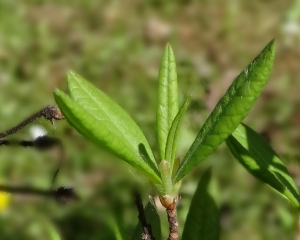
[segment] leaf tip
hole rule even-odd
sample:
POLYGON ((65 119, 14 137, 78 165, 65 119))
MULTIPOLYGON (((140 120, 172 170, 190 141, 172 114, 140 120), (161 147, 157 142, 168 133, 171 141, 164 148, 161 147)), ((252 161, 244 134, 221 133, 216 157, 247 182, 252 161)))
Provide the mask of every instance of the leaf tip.
POLYGON ((275 49, 275 39, 273 39, 268 43, 266 48, 270 49, 268 50, 272 52, 273 52, 274 55, 275 49))
POLYGON ((166 52, 170 55, 174 55, 173 50, 170 44, 171 43, 167 43, 165 49, 166 52))
POLYGON ((67 73, 68 78, 70 76, 75 75, 75 72, 72 70, 68 70, 67 73))
POLYGON ((70 70, 67 72, 67 81, 69 85, 70 81, 74 79, 77 75, 74 71, 70 70))
POLYGON ((53 91, 54 97, 59 96, 61 94, 61 90, 57 88, 56 87, 53 91))

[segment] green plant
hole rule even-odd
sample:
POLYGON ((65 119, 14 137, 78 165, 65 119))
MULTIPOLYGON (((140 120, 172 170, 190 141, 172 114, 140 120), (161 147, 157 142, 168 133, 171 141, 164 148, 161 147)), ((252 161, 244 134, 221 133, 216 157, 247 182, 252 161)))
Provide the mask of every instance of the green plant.
MULTIPOLYGON (((178 226, 176 209, 179 192, 183 177, 199 164, 219 146, 225 140, 230 150, 239 162, 253 175, 260 180, 268 184, 288 199, 298 215, 300 208, 300 197, 297 189, 285 166, 269 145, 253 130, 240 122, 245 118, 267 81, 273 64, 274 54, 274 44, 272 40, 262 51, 241 73, 234 81, 201 128, 196 138, 182 161, 176 155, 176 149, 178 134, 181 122, 190 101, 190 96, 179 109, 178 104, 178 90, 175 58, 171 48, 168 44, 163 53, 158 82, 157 121, 157 131, 160 159, 156 160, 144 135, 138 126, 129 115, 101 91, 73 72, 68 72, 68 86, 70 98, 57 88, 54 93, 55 99, 63 114, 71 125, 80 133, 88 139, 103 147, 138 170, 147 177, 161 201, 167 212, 170 230, 169 239, 178 239, 178 226)), ((218 239, 220 233, 218 208, 210 188, 211 171, 207 171, 202 177, 192 201, 183 232, 182 239, 218 239)), ((154 220, 152 224, 156 224, 159 222, 154 220)), ((160 235, 155 238, 160 239, 160 235)))

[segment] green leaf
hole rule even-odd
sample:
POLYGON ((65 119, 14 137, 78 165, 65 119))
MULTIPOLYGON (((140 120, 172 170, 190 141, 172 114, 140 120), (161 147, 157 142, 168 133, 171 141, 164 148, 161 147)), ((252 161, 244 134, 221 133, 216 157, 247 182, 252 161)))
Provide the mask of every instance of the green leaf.
POLYGON ((287 198, 290 202, 299 212, 300 208, 300 196, 297 187, 294 182, 287 169, 276 153, 274 151, 263 139, 263 138, 252 129, 244 124, 240 124, 238 128, 233 133, 226 141, 227 144, 232 153, 239 162, 256 178, 269 185, 287 198))
POLYGON ((111 215, 113 214, 108 214, 105 219, 107 224, 113 233, 115 237, 115 240, 129 240, 129 238, 126 233, 123 227, 123 225, 118 218, 118 217, 111 215))
POLYGON ((59 90, 55 90, 54 95, 56 101, 63 114, 71 125, 86 138, 110 151, 114 154, 142 172, 155 184, 161 184, 161 180, 159 174, 157 165, 153 154, 145 137, 137 125, 126 112, 101 91, 73 72, 68 73, 68 86, 72 99, 59 90))
POLYGON ((191 97, 188 97, 180 109, 175 118, 173 122, 170 130, 168 136, 165 154, 165 158, 164 159, 170 162, 171 172, 170 170, 171 174, 173 171, 173 167, 176 154, 177 143, 178 135, 180 127, 182 121, 186 111, 190 102, 191 97))
POLYGON ((158 141, 160 152, 161 161, 165 156, 166 143, 169 131, 171 127, 173 121, 178 111, 178 91, 177 76, 175 58, 174 54, 170 45, 168 44, 165 49, 162 58, 158 81, 159 86, 158 87, 157 113, 157 129, 158 141))
POLYGON ((212 195, 211 184, 211 168, 204 173, 204 174, 200 180, 196 191, 193 196, 188 214, 186 220, 182 236, 182 240, 218 240, 220 236, 220 216, 219 209, 212 195))
MULTIPOLYGON (((148 203, 145 208, 145 216, 148 224, 150 224, 152 229, 152 233, 156 240, 161 240, 161 227, 160 218, 158 214, 156 209, 151 202, 148 202, 148 203)), ((141 238, 142 233, 143 233, 141 224, 139 222, 136 227, 133 235, 132 240, 140 240, 141 238)))
POLYGON ((209 155, 235 130, 239 124, 247 115, 255 101, 258 97, 267 81, 273 64, 274 54, 274 41, 271 41, 265 48, 244 70, 234 81, 225 94, 220 100, 204 124, 182 162, 178 170, 175 178, 175 182, 180 180, 182 178, 209 155))
POLYGON ((163 195, 171 195, 172 193, 172 186, 173 188, 172 180, 172 176, 170 170, 170 164, 166 160, 162 160, 159 166, 160 171, 161 175, 163 191, 163 195))

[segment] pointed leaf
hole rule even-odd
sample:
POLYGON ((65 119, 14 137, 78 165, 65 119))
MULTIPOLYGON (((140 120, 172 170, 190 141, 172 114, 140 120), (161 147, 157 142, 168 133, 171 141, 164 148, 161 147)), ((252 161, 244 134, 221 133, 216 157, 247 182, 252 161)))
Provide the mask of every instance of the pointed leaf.
POLYGON ((173 122, 170 130, 168 136, 165 154, 165 158, 163 158, 169 162, 170 162, 171 172, 172 174, 174 162, 176 154, 177 143, 178 135, 180 127, 182 121, 186 111, 190 102, 191 97, 188 97, 185 102, 180 109, 175 118, 173 122))
MULTIPOLYGON (((154 205, 150 202, 149 201, 145 208, 145 213, 146 219, 148 224, 150 224, 152 229, 152 233, 156 240, 161 240, 161 227, 160 218, 156 209, 154 205)), ((140 223, 138 223, 136 227, 133 235, 132 240, 140 240, 143 230, 142 232, 142 227, 140 223)))
POLYGON ((159 87, 158 86, 157 119, 157 129, 158 141, 160 152, 160 156, 163 160, 165 156, 165 151, 168 134, 171 127, 173 121, 178 111, 178 91, 177 76, 175 58, 174 54, 170 45, 168 44, 165 49, 162 58, 158 81, 159 87))
POLYGON ((156 163, 152 152, 146 139, 140 129, 132 119, 115 103, 99 90, 74 73, 70 72, 68 77, 69 89, 73 100, 59 90, 54 91, 55 99, 61 111, 71 125, 80 133, 85 137, 110 151, 145 174, 154 184, 161 184, 161 181, 156 163))
POLYGON ((258 179, 267 184, 285 196, 298 211, 300 211, 300 196, 297 187, 285 166, 273 149, 265 142, 261 136, 252 129, 244 124, 240 124, 238 128, 229 137, 226 141, 227 144, 232 153, 239 162, 254 176, 258 179))
POLYGON ((176 175, 175 181, 178 181, 215 150, 236 128, 249 112, 252 106, 259 95, 268 79, 273 64, 274 54, 274 43, 272 40, 265 48, 248 66, 234 81, 225 94, 220 100, 204 124, 182 162, 176 175))
POLYGON ((182 236, 182 240, 218 240, 220 236, 220 216, 219 209, 213 197, 210 189, 211 175, 211 171, 209 168, 204 174, 200 180, 197 188, 192 199, 189 211, 186 220, 182 236))

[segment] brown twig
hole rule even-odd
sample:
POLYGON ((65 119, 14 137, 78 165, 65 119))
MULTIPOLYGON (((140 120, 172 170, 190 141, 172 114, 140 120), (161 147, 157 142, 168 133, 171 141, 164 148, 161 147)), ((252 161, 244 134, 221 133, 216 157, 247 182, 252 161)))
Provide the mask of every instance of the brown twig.
POLYGON ((37 188, 25 187, 21 187, 3 186, 4 185, 0 186, 0 191, 9 193, 13 194, 34 195, 48 197, 52 197, 60 203, 63 204, 70 200, 78 200, 79 198, 77 194, 75 193, 73 188, 67 187, 59 187, 58 189, 54 190, 46 190, 37 188))
POLYGON ((178 240, 179 238, 178 233, 178 229, 177 210, 178 196, 175 197, 170 199, 169 196, 164 196, 160 198, 160 200, 162 204, 166 209, 169 226, 169 235, 168 240, 178 240))
POLYGON ((146 240, 154 240, 157 239, 153 236, 152 231, 151 225, 147 223, 147 221, 145 215, 144 208, 142 202, 141 196, 139 194, 135 194, 135 202, 139 213, 138 218, 143 230, 143 235, 142 233, 141 239, 146 240))
POLYGON ((64 158, 64 151, 63 146, 60 139, 47 136, 41 136, 36 139, 32 141, 28 141, 24 140, 20 141, 1 139, 19 131, 27 125, 31 123, 37 119, 43 117, 48 120, 53 124, 53 120, 61 120, 65 118, 57 106, 47 106, 42 109, 29 117, 16 126, 10 129, 0 133, 0 146, 13 146, 32 147, 40 150, 44 150, 49 149, 54 147, 58 147, 59 151, 59 166, 55 172, 52 180, 51 189, 49 190, 40 189, 28 187, 20 187, 4 186, 0 186, 0 191, 14 194, 35 195, 42 196, 51 197, 55 198, 58 202, 63 204, 70 200, 78 200, 78 195, 74 192, 73 188, 67 187, 60 187, 55 190, 53 188, 54 182, 64 158))
POLYGON ((47 120, 49 120, 53 125, 53 120, 59 120, 64 119, 64 117, 61 112, 57 106, 46 106, 38 112, 34 114, 16 126, 8 130, 1 133, 0 134, 0 138, 3 138, 10 135, 15 133, 19 131, 32 122, 41 117, 43 117, 47 120))
MULTIPOLYGON (((10 140, 5 140, 7 139, 0 140, 0 146, 14 146, 31 147, 35 148, 39 150, 46 150, 54 147, 58 147, 59 151, 59 163, 57 168, 54 173, 52 180, 51 186, 51 190, 52 190, 54 183, 64 159, 64 151, 63 146, 60 139, 51 137, 47 136, 40 136, 36 139, 32 141, 28 141, 24 140, 20 141, 10 140)), ((60 110, 57 106, 47 106, 42 109, 29 117, 16 126, 10 129, 0 133, 0 139, 6 137, 15 133, 23 129, 23 128, 37 119, 43 117, 54 125, 53 120, 61 120, 65 118, 62 114, 60 110)))

